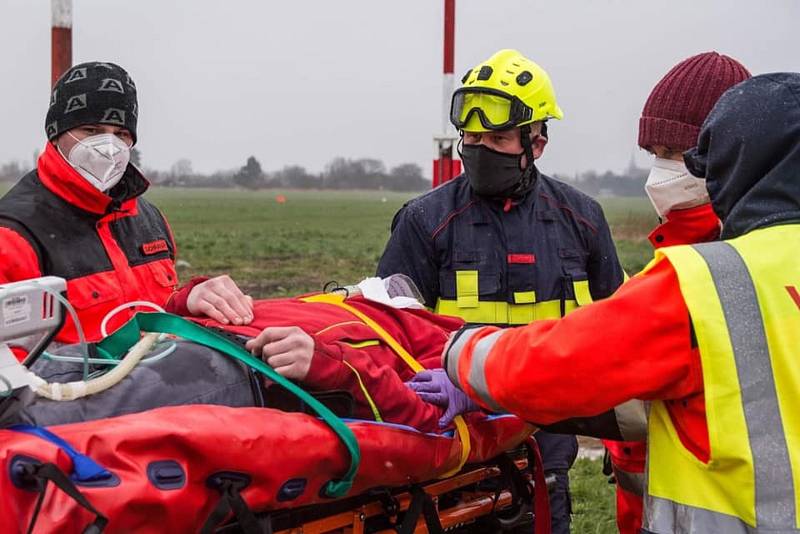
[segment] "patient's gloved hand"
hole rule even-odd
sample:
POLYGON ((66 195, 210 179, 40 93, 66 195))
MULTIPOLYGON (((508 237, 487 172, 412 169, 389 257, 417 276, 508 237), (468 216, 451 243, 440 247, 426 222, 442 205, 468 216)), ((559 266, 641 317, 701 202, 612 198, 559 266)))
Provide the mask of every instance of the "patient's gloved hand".
POLYGON ((419 371, 406 385, 415 392, 424 401, 445 408, 445 412, 439 421, 439 427, 443 428, 448 426, 456 416, 467 412, 480 410, 480 406, 475 403, 462 391, 452 383, 443 369, 419 371))

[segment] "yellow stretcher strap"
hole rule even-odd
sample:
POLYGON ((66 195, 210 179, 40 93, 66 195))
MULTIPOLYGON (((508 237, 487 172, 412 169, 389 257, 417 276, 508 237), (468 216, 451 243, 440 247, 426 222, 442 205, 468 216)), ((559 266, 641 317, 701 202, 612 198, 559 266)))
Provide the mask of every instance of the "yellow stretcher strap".
MULTIPOLYGON (((325 303, 337 306, 351 313, 360 319, 378 335, 415 373, 425 369, 405 348, 382 327, 367 315, 345 302, 343 295, 332 293, 326 293, 303 298, 305 302, 325 303)), ((469 431, 463 417, 458 416, 453 420, 460 440, 462 449, 458 465, 453 469, 440 476, 443 478, 450 476, 460 471, 469 458, 471 447, 469 431)))

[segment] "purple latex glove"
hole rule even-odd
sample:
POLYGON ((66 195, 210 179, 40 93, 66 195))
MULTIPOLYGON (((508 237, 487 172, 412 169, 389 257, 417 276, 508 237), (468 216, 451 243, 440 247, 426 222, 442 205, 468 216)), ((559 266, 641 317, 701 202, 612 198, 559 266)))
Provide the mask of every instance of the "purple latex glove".
POLYGON ((415 392, 424 401, 445 408, 445 412, 438 422, 439 428, 446 428, 456 416, 467 412, 480 410, 480 406, 474 402, 451 382, 444 369, 436 369, 434 370, 426 370, 418 372, 406 385, 415 392))

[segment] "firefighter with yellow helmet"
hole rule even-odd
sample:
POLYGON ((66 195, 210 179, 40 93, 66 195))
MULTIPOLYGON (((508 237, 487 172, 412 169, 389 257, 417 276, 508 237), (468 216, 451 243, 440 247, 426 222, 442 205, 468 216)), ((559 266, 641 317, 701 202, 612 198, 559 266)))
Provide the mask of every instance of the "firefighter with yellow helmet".
MULTIPOLYGON (((460 154, 465 171, 461 176, 407 203, 394 217, 391 236, 377 268, 379 277, 403 272, 418 285, 427 306, 442 314, 459 316, 469 323, 509 326, 562 317, 579 307, 610 295, 623 282, 623 275, 603 212, 598 203, 570 186, 540 173, 534 162, 541 157, 548 142, 547 120, 563 118, 549 76, 541 67, 514 50, 502 50, 467 72, 452 99, 450 119, 462 136, 460 154)), ((545 470, 556 476, 557 486, 551 496, 554 532, 569 532, 568 471, 578 451, 575 436, 540 433, 536 434, 544 456, 545 470)))

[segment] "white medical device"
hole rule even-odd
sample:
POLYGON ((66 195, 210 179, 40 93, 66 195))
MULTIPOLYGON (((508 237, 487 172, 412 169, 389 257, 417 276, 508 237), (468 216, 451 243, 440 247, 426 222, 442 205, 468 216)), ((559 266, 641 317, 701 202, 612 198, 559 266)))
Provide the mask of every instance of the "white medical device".
POLYGON ((18 361, 10 347, 15 345, 26 348, 27 355, 23 363, 29 365, 34 362, 49 344, 62 326, 65 318, 63 306, 56 295, 64 295, 66 291, 66 281, 60 277, 47 276, 40 278, 0 285, 0 395, 9 394, 14 390, 29 385, 30 377, 24 365, 18 361))

